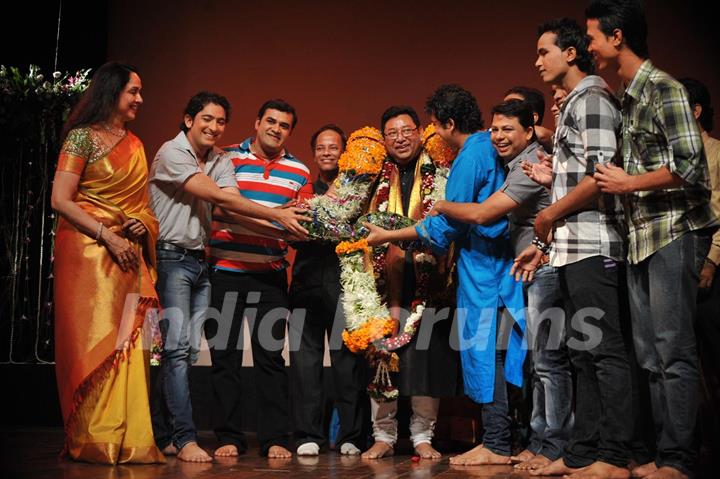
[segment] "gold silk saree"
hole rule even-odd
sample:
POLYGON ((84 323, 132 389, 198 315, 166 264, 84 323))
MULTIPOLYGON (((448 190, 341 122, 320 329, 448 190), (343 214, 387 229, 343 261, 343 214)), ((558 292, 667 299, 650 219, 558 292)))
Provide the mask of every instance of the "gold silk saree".
POLYGON ((110 230, 123 237, 122 224, 132 218, 141 221, 147 230, 144 240, 134 245, 140 262, 138 270, 122 271, 105 247, 81 232, 62 217, 58 222, 54 254, 55 298, 55 353, 57 382, 65 428, 65 454, 75 460, 107 464, 164 462, 164 457, 155 444, 152 431, 148 395, 150 334, 144 320, 156 312, 159 304, 154 287, 155 244, 159 225, 148 205, 148 167, 142 143, 130 131, 109 151, 105 151, 90 128, 80 128, 70 132, 60 153, 57 170, 80 175, 75 203, 110 230))

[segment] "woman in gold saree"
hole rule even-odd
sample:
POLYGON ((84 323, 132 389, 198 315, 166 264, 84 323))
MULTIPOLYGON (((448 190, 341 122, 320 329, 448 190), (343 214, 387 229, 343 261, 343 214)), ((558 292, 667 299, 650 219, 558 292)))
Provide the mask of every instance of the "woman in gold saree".
POLYGON ((56 236, 54 268, 56 312, 55 335, 56 375, 65 428, 65 455, 75 460, 109 464, 164 462, 164 457, 155 445, 152 433, 148 395, 150 337, 142 332, 145 319, 157 309, 158 301, 154 287, 154 245, 159 226, 148 205, 147 164, 142 142, 125 128, 126 122, 133 120, 142 101, 140 77, 132 66, 111 62, 98 69, 89 88, 71 115, 63 131, 65 138, 59 159, 52 192, 52 206, 60 215, 56 236))

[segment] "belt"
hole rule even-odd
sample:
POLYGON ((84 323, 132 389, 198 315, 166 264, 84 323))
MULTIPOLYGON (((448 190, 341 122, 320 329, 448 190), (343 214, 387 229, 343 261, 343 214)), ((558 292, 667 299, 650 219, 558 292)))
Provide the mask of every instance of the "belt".
POLYGON ((188 249, 177 246, 171 243, 161 241, 157 243, 157 249, 160 250, 171 251, 181 253, 185 255, 193 257, 199 260, 205 260, 205 249, 198 250, 188 249))

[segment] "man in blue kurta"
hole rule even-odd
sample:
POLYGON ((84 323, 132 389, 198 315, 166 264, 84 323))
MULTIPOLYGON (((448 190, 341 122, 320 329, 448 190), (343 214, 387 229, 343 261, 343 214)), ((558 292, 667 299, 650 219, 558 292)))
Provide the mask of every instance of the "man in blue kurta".
MULTIPOLYGON (((390 232, 371 225, 368 241, 372 246, 391 241, 419 239, 442 254, 454 242, 459 252, 457 267, 459 278, 456 321, 466 394, 481 405, 484 430, 482 444, 464 454, 450 459, 453 465, 509 464, 511 452, 510 419, 505 381, 520 386, 522 382, 522 367, 526 350, 523 334, 525 325, 522 285, 514 281, 509 274, 513 261, 506 216, 487 225, 470 225, 439 215, 427 217, 415 226, 390 232), (500 333, 499 326, 509 328, 509 334, 500 333), (509 319, 511 314, 514 321, 498 321, 501 317, 509 319)), ((443 85, 427 100, 426 109, 438 133, 450 146, 460 150, 451 168, 446 190, 446 200, 456 202, 483 202, 503 185, 505 171, 491 144, 489 132, 481 132, 482 118, 476 101, 470 92, 456 85, 443 85)))

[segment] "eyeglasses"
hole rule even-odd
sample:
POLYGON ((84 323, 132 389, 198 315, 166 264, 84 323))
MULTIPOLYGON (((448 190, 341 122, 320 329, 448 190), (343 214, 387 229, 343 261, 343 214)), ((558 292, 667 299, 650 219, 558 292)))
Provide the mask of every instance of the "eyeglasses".
POLYGON ((388 139, 392 141, 397 140, 401 136, 407 138, 411 136, 413 132, 417 130, 417 127, 414 128, 406 127, 399 130, 390 130, 383 135, 388 139))

